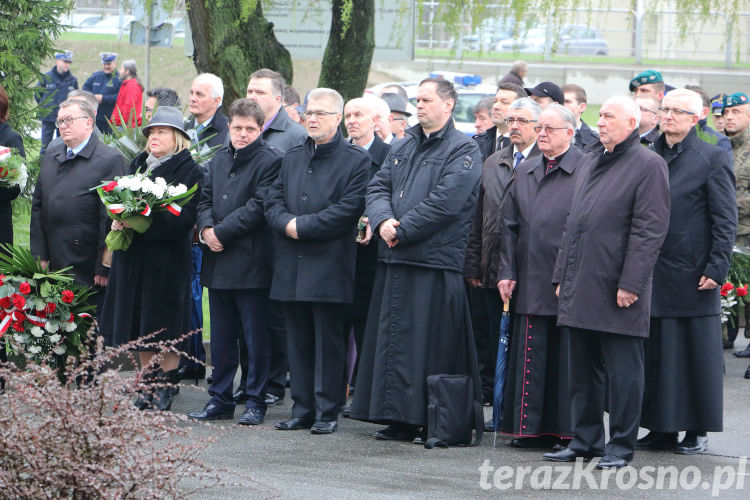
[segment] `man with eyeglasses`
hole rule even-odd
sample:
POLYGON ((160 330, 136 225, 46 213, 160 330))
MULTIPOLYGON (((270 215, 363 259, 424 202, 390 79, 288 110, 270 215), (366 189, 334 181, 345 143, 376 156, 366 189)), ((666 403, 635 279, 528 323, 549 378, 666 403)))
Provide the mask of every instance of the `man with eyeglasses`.
POLYGON ((505 303, 514 297, 514 316, 510 346, 508 376, 505 386, 501 432, 515 436, 510 442, 511 446, 521 448, 542 448, 566 443, 573 435, 570 421, 569 336, 557 326, 557 299, 551 286, 555 257, 559 247, 565 221, 572 200, 576 177, 586 154, 582 149, 572 146, 576 125, 575 115, 567 108, 553 102, 542 112, 536 125, 538 147, 542 154, 527 160, 519 166, 505 198, 502 210, 502 243, 496 280, 501 299, 505 303))
POLYGON ((660 114, 659 111, 660 101, 656 98, 650 95, 644 95, 635 98, 641 112, 641 118, 638 131, 641 144, 645 146, 651 146, 658 138, 660 134, 659 125, 660 114))
MULTIPOLYGON (((737 245, 746 249, 750 247, 750 100, 745 93, 739 92, 724 96, 723 107, 723 117, 725 121, 725 131, 731 142, 734 159, 734 171, 736 178, 736 201, 738 213, 738 223, 736 241, 737 245)), ((745 358, 750 357, 750 345, 745 349, 735 353, 735 356, 745 358)), ((745 317, 750 319, 750 304, 745 303, 745 317)), ((745 373, 745 378, 750 379, 750 366, 745 373)), ((738 321, 736 315, 734 320, 738 321)))
POLYGON ((290 149, 284 157, 279 175, 269 192, 265 213, 270 227, 277 235, 270 298, 282 302, 288 337, 288 352, 293 406, 290 418, 275 425, 278 430, 310 429, 313 434, 331 434, 336 428, 343 387, 342 381, 346 357, 346 345, 343 333, 345 305, 353 303, 354 293, 357 223, 364 210, 365 196, 371 161, 366 151, 346 141, 339 130, 344 105, 342 96, 333 89, 319 88, 309 92, 305 113, 305 124, 309 137, 304 143, 290 149))
POLYGON ((411 114, 411 113, 407 111, 407 100, 400 95, 395 93, 383 93, 380 97, 388 106, 390 110, 390 117, 391 131, 395 138, 396 139, 401 139, 405 136, 405 132, 407 127, 407 121, 411 114))
MULTIPOLYGON (((537 135, 534 129, 542 109, 530 98, 524 97, 513 101, 504 112, 510 135, 511 147, 504 147, 489 157, 483 164, 478 202, 473 216, 463 271, 464 277, 470 288, 472 315, 482 388, 483 400, 490 403, 493 399, 495 366, 496 362, 501 315, 503 304, 496 286, 500 250, 502 241, 501 236, 502 227, 501 208, 505 193, 517 166, 525 157, 532 158, 541 154, 536 144, 537 135)), ((486 424, 485 430, 493 430, 490 419, 486 424)))
POLYGON ((544 454, 544 460, 562 462, 601 456, 596 468, 618 468, 626 466, 633 458, 639 425, 644 387, 644 339, 649 333, 652 271, 668 229, 670 200, 667 165, 659 155, 640 145, 637 131, 641 113, 635 101, 628 95, 608 98, 600 109, 597 126, 603 150, 582 163, 552 277, 558 299, 557 324, 566 328, 570 337, 570 395, 573 438, 569 445, 560 451, 544 454), (606 407, 609 414, 610 441, 605 444, 603 416, 606 407))
POLYGON ((704 453, 708 447, 707 431, 718 432, 722 431, 724 362, 721 339, 722 335, 720 289, 728 274, 737 225, 733 170, 723 149, 699 139, 696 128, 703 108, 702 98, 696 93, 686 89, 675 89, 665 95, 660 111, 663 134, 654 145, 655 150, 668 164, 671 201, 669 229, 654 266, 650 329, 645 345, 645 389, 640 426, 650 430, 649 434, 637 441, 637 449, 666 450, 688 455, 704 453), (686 431, 684 439, 678 445, 677 438, 680 431, 686 431))
POLYGON ((59 269, 71 266, 76 283, 93 287, 96 292, 92 300, 97 306, 97 313, 103 299, 104 288, 107 284, 108 269, 102 264, 102 256, 105 249, 105 239, 111 223, 96 192, 89 189, 105 180, 126 173, 126 159, 116 150, 100 141, 94 132, 95 122, 95 108, 84 100, 66 100, 61 103, 55 124, 60 131, 63 142, 49 148, 42 157, 40 170, 32 201, 30 232, 30 244, 32 253, 41 259, 43 268, 59 269))
POLYGON ((388 157, 369 185, 366 211, 373 229, 380 235, 378 254, 379 260, 351 413, 351 418, 388 425, 374 434, 375 439, 425 442, 427 427, 427 376, 434 374, 469 374, 474 380, 474 406, 481 406, 480 384, 476 366, 476 357, 462 272, 470 218, 475 209, 481 171, 481 158, 477 144, 453 126, 452 112, 458 97, 452 83, 442 79, 428 78, 420 83, 417 92, 417 115, 420 125, 408 129, 405 138, 394 144, 388 157))

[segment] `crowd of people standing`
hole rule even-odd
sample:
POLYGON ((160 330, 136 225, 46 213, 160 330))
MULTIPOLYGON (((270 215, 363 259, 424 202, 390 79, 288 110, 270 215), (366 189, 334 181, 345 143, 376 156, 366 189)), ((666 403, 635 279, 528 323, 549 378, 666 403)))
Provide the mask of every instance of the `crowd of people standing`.
MULTIPOLYGON (((103 71, 93 74, 82 90, 65 96, 44 120, 42 166, 32 205, 31 250, 45 265, 60 268, 72 265, 77 281, 96 288, 100 332, 111 346, 163 329, 161 339, 174 339, 190 331, 191 281, 208 288, 211 317, 211 379, 206 406, 187 415, 197 421, 233 419, 236 405, 245 405, 239 424, 262 424, 268 406, 283 401, 288 371, 293 403, 289 418, 274 425, 279 430, 309 429, 314 435, 335 433, 340 414, 386 426, 373 434, 376 439, 425 442, 428 430, 426 377, 435 374, 467 374, 474 379, 485 403, 492 400, 501 312, 507 303, 512 313, 508 374, 499 428, 514 447, 549 449, 543 460, 563 462, 600 457, 598 468, 625 467, 638 449, 694 454, 708 450, 707 432, 721 432, 723 368, 720 286, 726 280, 735 239, 742 246, 750 233, 747 217, 750 102, 743 92, 711 99, 701 88, 669 89, 658 71, 648 70, 630 80, 631 95, 613 95, 602 104, 595 130, 582 121, 587 92, 577 84, 546 82, 524 89, 525 65, 516 64, 491 101, 476 108, 478 134, 472 138, 455 129, 451 115, 458 96, 451 82, 429 77, 418 85, 415 109, 410 109, 403 89, 395 86, 345 102, 335 89, 310 90, 303 103, 278 73, 264 68, 250 75, 246 97, 224 106, 222 79, 212 74, 197 75, 190 88, 188 120, 183 118, 176 92, 168 88, 148 89, 141 118, 143 90, 129 60, 114 74, 116 54, 102 54, 103 71), (105 234, 126 227, 109 219, 91 186, 136 169, 202 189, 177 217, 160 213, 127 251, 115 251, 109 269, 102 262, 105 234), (130 165, 94 133, 102 115, 119 125, 142 126, 148 146, 130 165), (215 148, 217 154, 203 166, 194 162, 190 148, 215 148), (725 119, 719 132, 706 125, 710 113, 725 119), (353 371, 348 343, 351 335, 357 347, 353 371), (609 441, 605 442, 603 412, 609 412, 609 441), (650 432, 637 440, 639 426, 650 432), (63 140, 50 141, 56 129, 63 140)), ((180 357, 169 353, 147 372, 154 389, 144 389, 135 404, 143 410, 168 410, 177 392, 159 381, 180 381, 180 357)), ((78 88, 69 70, 72 53, 61 53, 45 84, 78 88)), ((143 350, 139 356, 145 366, 156 353, 143 350)))

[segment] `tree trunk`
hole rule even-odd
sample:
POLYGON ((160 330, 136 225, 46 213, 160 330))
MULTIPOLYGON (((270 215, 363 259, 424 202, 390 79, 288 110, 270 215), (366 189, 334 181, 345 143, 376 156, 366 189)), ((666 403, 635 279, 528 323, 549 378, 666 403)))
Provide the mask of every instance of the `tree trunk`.
POLYGON ((272 69, 282 74, 288 83, 292 84, 293 70, 290 53, 278 41, 273 32, 273 24, 268 22, 263 16, 261 0, 189 0, 187 7, 194 47, 193 61, 199 73, 208 72, 215 74, 222 78, 224 86, 224 107, 228 108, 235 99, 245 96, 250 74, 258 69, 267 68, 272 69), (254 4, 254 10, 243 20, 242 7, 254 4))
POLYGON ((323 59, 319 85, 323 87, 333 88, 340 92, 345 101, 361 96, 366 86, 375 45, 374 30, 375 4, 373 0, 332 0, 332 12, 331 31, 323 59))

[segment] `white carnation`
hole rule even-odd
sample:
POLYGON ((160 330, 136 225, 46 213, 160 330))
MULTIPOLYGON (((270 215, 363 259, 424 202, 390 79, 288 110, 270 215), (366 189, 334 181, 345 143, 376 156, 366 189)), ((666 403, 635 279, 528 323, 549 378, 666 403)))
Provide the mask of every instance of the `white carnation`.
POLYGON ((141 183, 140 184, 140 191, 144 193, 153 193, 154 189, 156 188, 156 184, 149 179, 143 179, 141 183))
POLYGON ((166 187, 162 186, 158 184, 153 184, 151 188, 151 193, 158 198, 163 198, 166 190, 166 187))
POLYGON ((169 198, 170 197, 177 196, 183 194, 187 192, 187 187, 183 184, 179 184, 176 186, 169 186, 168 191, 169 198))
POLYGON ((44 330, 41 328, 37 326, 33 326, 31 329, 31 333, 34 337, 39 338, 41 338, 44 334, 44 330))
POLYGON ((165 179, 162 177, 156 177, 154 181, 156 184, 164 188, 168 187, 167 186, 167 183, 165 179))
POLYGON ((51 321, 47 321, 47 322, 44 327, 47 332, 51 333, 55 333, 59 330, 59 325, 55 322, 51 321))
POLYGON ((26 339, 24 335, 16 333, 15 335, 14 333, 14 340, 17 342, 22 344, 25 343, 26 339))
POLYGON ((67 322, 63 324, 63 330, 66 332, 72 332, 76 330, 77 326, 72 320, 71 322, 67 322))
POLYGON ((52 350, 55 354, 60 355, 62 355, 66 353, 66 348, 63 346, 55 346, 52 350))
MULTIPOLYGON (((52 343, 57 343, 62 338, 60 334, 54 334, 49 337, 49 341, 52 343)), ((32 328, 32 332, 33 334, 33 330, 32 328)))
POLYGON ((33 354, 37 354, 42 351, 41 347, 40 347, 36 345, 31 345, 28 347, 28 351, 33 354))

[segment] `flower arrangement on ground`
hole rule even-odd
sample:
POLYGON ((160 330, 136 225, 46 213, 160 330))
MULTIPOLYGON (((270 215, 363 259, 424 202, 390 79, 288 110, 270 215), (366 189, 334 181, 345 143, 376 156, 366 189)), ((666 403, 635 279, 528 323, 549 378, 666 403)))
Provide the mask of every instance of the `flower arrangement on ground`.
POLYGON ((6 337, 9 351, 13 358, 22 364, 29 360, 38 363, 47 363, 62 369, 68 356, 78 357, 84 350, 84 343, 93 320, 90 312, 95 308, 87 302, 92 292, 86 287, 75 284, 68 268, 55 271, 45 270, 27 249, 2 244, 4 253, 0 253, 0 337, 6 337))
POLYGON ((0 146, 0 187, 18 187, 23 191, 28 178, 28 171, 22 158, 19 153, 7 147, 0 146))
POLYGON ((133 231, 144 233, 150 226, 152 222, 151 216, 154 212, 167 211, 176 216, 180 214, 183 206, 190 201, 197 189, 197 183, 188 189, 185 185, 181 184, 175 186, 168 184, 163 177, 150 178, 147 172, 138 171, 134 174, 116 177, 115 180, 107 181, 93 188, 97 191, 111 219, 124 222, 129 229, 110 232, 105 241, 109 250, 127 250, 133 242, 133 231))

